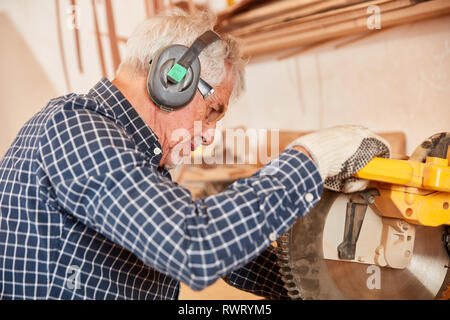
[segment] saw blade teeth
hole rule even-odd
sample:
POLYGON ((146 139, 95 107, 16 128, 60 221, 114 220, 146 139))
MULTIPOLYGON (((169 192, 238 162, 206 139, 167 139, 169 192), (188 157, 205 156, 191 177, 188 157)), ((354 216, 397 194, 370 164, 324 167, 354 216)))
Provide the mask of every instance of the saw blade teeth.
POLYGON ((296 289, 295 285, 294 283, 287 280, 286 281, 284 287, 289 291, 297 290, 296 289))
POLYGON ((289 266, 289 259, 288 261, 285 257, 281 257, 280 259, 279 257, 278 264, 279 266, 283 268, 288 268, 289 266))
POLYGON ((295 300, 302 299, 302 298, 299 291, 295 290, 289 291, 288 289, 288 294, 290 298, 295 300))
POLYGON ((282 261, 279 259, 278 258, 277 264, 279 267, 279 271, 282 275, 290 272, 290 268, 288 262, 286 261, 282 261))
POLYGON ((290 298, 295 300, 302 299, 299 289, 295 281, 290 264, 290 255, 288 243, 288 239, 290 238, 290 229, 284 234, 278 238, 277 243, 277 247, 276 254, 278 259, 277 263, 280 268, 279 270, 282 280, 284 283, 284 287, 287 291, 290 298))
POLYGON ((290 275, 290 268, 285 267, 281 267, 279 271, 283 276, 290 275))
POLYGON ((287 273, 283 274, 282 273, 282 277, 283 281, 288 282, 293 282, 294 278, 293 276, 288 273, 286 274, 287 273))
POLYGON ((288 269, 289 271, 287 272, 290 272, 290 270, 289 266, 287 262, 284 263, 280 261, 277 262, 279 263, 277 263, 279 267, 283 269, 288 269))
POLYGON ((278 262, 281 263, 285 264, 289 262, 289 260, 287 256, 288 252, 282 253, 284 252, 279 252, 278 254, 277 252, 278 262))
POLYGON ((291 289, 296 289, 296 285, 292 276, 282 276, 283 281, 285 282, 286 286, 287 287, 291 289))

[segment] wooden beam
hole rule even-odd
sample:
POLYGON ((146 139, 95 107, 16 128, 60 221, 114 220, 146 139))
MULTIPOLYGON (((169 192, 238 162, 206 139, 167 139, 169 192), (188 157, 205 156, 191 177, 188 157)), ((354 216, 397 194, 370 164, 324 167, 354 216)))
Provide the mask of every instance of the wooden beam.
POLYGON ((374 5, 379 5, 387 2, 391 2, 394 0, 374 0, 370 1, 366 1, 362 3, 352 5, 341 8, 329 10, 322 12, 306 16, 280 23, 263 26, 256 28, 251 25, 245 27, 239 28, 232 32, 233 35, 237 37, 242 37, 254 35, 256 33, 260 33, 292 26, 302 23, 306 22, 320 19, 356 10, 364 8, 366 10, 369 6, 374 5))
POLYGON ((66 59, 65 55, 63 39, 62 33, 61 16, 60 9, 59 0, 55 0, 56 19, 57 25, 57 31, 59 46, 61 59, 63 70, 63 72, 68 92, 72 91, 68 72, 68 68, 66 59))
POLYGON ((154 3, 155 13, 156 14, 160 13, 164 8, 164 4, 162 0, 153 0, 154 3))
POLYGON ((115 28, 115 25, 112 5, 111 0, 105 0, 106 17, 107 19, 108 30, 110 46, 112 58, 114 70, 115 73, 117 70, 121 60, 118 45, 117 36, 115 28))
POLYGON ((323 0, 293 0, 289 1, 278 1, 270 2, 260 7, 237 15, 227 20, 227 24, 239 24, 252 22, 268 17, 280 14, 290 10, 296 9, 320 2, 323 2, 323 0))
MULTIPOLYGON (((291 48, 329 39, 338 38, 367 31, 368 29, 366 23, 368 18, 364 17, 353 20, 325 26, 300 33, 289 35, 275 39, 249 44, 244 44, 243 53, 247 56, 254 56, 291 48)), ((401 9, 388 12, 382 15, 382 27, 388 27, 430 18, 450 14, 450 1, 446 0, 432 0, 401 9)))
MULTIPOLYGON (((273 31, 261 32, 255 35, 244 38, 245 42, 249 44, 254 42, 265 41, 268 39, 282 37, 291 34, 302 32, 316 28, 322 27, 328 25, 332 25, 337 23, 351 20, 364 17, 368 17, 367 11, 367 7, 363 7, 355 10, 341 13, 314 20, 309 21, 288 27, 278 29, 273 31)), ((386 12, 410 6, 414 4, 414 0, 396 0, 383 3, 378 5, 381 14, 385 14, 386 12)))
MULTIPOLYGON (((116 38, 118 42, 125 43, 127 43, 128 39, 127 37, 119 36, 116 37, 116 38)), ((109 37, 109 34, 107 33, 101 33, 99 34, 103 37, 109 37)))
POLYGON ((334 46, 336 50, 340 48, 356 42, 361 40, 366 39, 375 35, 377 35, 382 32, 384 32, 392 28, 393 27, 388 27, 375 31, 370 31, 357 36, 338 43, 334 46))
POLYGON ((340 8, 338 7, 348 6, 359 2, 362 0, 327 0, 329 1, 320 2, 299 8, 290 12, 278 15, 274 17, 257 22, 250 24, 253 30, 264 27, 264 26, 273 25, 310 15, 334 8, 340 8))
POLYGON ((100 62, 102 75, 103 77, 107 77, 107 73, 105 61, 104 56, 103 46, 101 36, 98 20, 96 5, 96 0, 91 0, 91 5, 93 10, 94 24, 96 36, 96 39, 100 62))
POLYGON ((258 2, 260 0, 243 0, 239 2, 216 14, 217 18, 217 22, 216 24, 218 25, 225 19, 245 9, 258 2))
MULTIPOLYGON (((80 37, 78 27, 78 17, 76 12, 72 12, 73 16, 73 28, 75 40, 76 53, 79 72, 82 73, 84 72, 82 60, 80 37)), ((76 10, 77 7, 76 0, 71 0, 71 2, 72 10, 76 10)))
POLYGON ((155 15, 155 9, 154 0, 144 0, 145 9, 146 11, 146 15, 147 19, 155 15))
POLYGON ((195 5, 193 1, 194 0, 188 0, 188 5, 189 11, 191 14, 195 12, 196 8, 195 9, 195 5))

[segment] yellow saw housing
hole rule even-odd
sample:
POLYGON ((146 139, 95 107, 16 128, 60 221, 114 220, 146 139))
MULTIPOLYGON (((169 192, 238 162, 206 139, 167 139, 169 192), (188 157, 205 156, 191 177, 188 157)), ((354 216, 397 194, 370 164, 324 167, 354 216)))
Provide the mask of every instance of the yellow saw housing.
POLYGON ((449 151, 446 159, 434 157, 427 157, 425 163, 408 160, 401 160, 378 158, 374 158, 361 170, 356 175, 356 177, 377 182, 376 188, 380 191, 380 196, 376 197, 374 205, 372 207, 377 214, 387 217, 403 219, 412 224, 437 227, 435 226, 450 225, 450 169, 449 165, 450 155, 449 151))

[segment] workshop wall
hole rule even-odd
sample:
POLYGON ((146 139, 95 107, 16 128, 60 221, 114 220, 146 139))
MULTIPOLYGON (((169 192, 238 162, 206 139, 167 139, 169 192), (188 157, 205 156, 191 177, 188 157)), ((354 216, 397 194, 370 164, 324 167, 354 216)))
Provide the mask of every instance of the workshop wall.
POLYGON ((276 128, 294 130, 312 130, 342 124, 362 124, 377 132, 394 131, 404 131, 407 138, 407 154, 411 153, 425 138, 437 132, 450 130, 450 16, 411 24, 387 30, 382 30, 377 34, 339 48, 335 47, 341 42, 335 42, 312 51, 282 61, 274 60, 251 63, 247 69, 247 91, 239 101, 231 106, 227 115, 224 119, 224 126, 233 126, 244 125, 254 128, 276 128))

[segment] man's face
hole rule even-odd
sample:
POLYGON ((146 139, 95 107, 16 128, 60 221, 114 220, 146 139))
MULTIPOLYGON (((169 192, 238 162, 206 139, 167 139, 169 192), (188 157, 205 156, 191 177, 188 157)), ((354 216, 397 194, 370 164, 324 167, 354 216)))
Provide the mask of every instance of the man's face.
POLYGON ((187 106, 180 110, 174 112, 171 121, 167 124, 171 128, 166 128, 169 135, 169 149, 166 153, 168 158, 163 159, 166 168, 170 169, 180 164, 186 156, 190 156, 190 152, 193 151, 201 145, 208 145, 212 143, 214 139, 214 135, 217 121, 222 118, 227 108, 233 87, 233 81, 229 66, 227 65, 225 77, 221 84, 215 88, 215 92, 205 99, 198 90, 193 100, 187 106))

